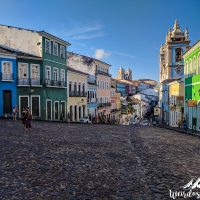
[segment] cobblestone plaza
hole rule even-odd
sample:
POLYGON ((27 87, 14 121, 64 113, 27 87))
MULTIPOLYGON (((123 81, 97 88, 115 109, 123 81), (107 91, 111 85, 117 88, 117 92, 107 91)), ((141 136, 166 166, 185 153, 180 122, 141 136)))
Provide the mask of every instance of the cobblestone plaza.
POLYGON ((200 166, 200 141, 199 137, 183 134, 170 130, 163 129, 155 127, 145 127, 106 125, 92 125, 43 122, 33 122, 33 129, 31 134, 24 132, 21 122, 17 122, 0 120, 0 199, 38 199, 69 199, 73 200, 92 199, 125 199, 129 200, 152 199, 169 199, 169 190, 176 190, 186 184, 193 178, 197 179, 200 175, 198 167, 200 166))

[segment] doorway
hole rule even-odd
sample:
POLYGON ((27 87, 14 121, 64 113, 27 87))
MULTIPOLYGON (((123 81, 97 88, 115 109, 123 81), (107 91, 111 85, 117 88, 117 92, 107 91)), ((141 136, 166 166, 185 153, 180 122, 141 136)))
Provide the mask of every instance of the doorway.
POLYGON ((3 113, 6 114, 4 113, 8 114, 12 114, 12 94, 11 90, 4 90, 3 93, 3 113))

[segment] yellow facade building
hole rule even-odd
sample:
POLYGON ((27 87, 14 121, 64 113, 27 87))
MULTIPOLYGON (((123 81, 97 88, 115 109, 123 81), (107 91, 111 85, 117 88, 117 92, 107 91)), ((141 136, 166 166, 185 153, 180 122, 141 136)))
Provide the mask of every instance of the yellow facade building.
POLYGON ((184 115, 183 117, 184 109, 183 111, 184 105, 184 82, 180 79, 178 80, 176 80, 170 83, 169 84, 169 125, 172 127, 180 127, 182 123, 183 119, 184 115))
POLYGON ((71 68, 68 68, 67 72, 68 88, 68 94, 67 105, 68 117, 71 123, 72 122, 79 122, 80 118, 82 117, 86 117, 88 116, 87 109, 87 79, 88 75, 87 74, 71 68))

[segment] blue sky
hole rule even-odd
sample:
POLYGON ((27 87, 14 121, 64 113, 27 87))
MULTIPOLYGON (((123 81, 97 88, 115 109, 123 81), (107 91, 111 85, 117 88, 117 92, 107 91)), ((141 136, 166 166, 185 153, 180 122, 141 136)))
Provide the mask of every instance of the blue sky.
POLYGON ((168 29, 173 27, 175 19, 178 19, 181 29, 189 28, 191 44, 195 43, 200 37, 200 0, 170 0, 166 1, 158 0, 47 0, 36 0, 32 1, 24 0, 0 0, 1 5, 0 20, 0 24, 16 26, 38 30, 44 30, 53 34, 71 43, 69 50, 78 53, 99 58, 112 65, 111 72, 114 78, 117 74, 117 70, 120 66, 133 68, 133 79, 146 78, 159 80, 159 50, 160 46, 165 40, 165 36, 168 29))

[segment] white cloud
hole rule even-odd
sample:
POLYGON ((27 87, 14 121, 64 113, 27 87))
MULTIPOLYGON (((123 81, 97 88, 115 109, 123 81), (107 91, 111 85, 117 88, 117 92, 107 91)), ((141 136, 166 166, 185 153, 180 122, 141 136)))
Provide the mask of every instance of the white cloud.
POLYGON ((101 59, 105 57, 109 56, 112 54, 109 52, 107 52, 103 49, 96 49, 94 57, 97 59, 101 59))

